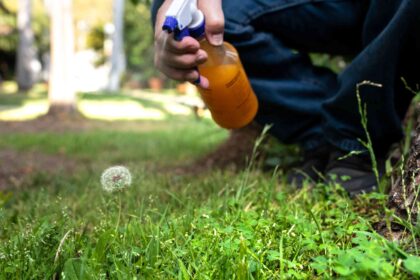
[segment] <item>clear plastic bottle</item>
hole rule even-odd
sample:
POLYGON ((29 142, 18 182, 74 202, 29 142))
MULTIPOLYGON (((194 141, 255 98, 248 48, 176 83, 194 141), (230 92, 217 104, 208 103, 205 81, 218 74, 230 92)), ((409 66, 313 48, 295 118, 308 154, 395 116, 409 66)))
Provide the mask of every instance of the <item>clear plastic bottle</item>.
POLYGON ((198 67, 200 74, 209 79, 209 88, 205 89, 200 87, 198 89, 204 102, 209 109, 215 122, 223 128, 232 129, 244 127, 254 119, 258 109, 258 102, 242 65, 237 51, 231 44, 224 42, 222 46, 214 46, 209 44, 207 40, 203 39, 200 42, 201 48, 207 52, 208 56, 208 60, 203 64, 198 67))

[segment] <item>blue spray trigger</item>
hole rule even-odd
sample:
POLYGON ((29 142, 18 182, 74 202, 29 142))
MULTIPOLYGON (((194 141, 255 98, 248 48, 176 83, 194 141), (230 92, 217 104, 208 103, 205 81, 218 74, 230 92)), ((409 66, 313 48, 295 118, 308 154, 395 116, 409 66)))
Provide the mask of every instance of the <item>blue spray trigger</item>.
POLYGON ((190 36, 195 38, 198 39, 204 36, 205 34, 205 21, 204 18, 200 25, 194 28, 190 28, 189 30, 190 36))
POLYGON ((178 22, 176 18, 175 17, 167 16, 165 19, 164 23, 162 27, 162 29, 168 32, 169 33, 175 32, 175 31, 178 27, 178 22))
POLYGON ((188 28, 180 29, 179 28, 178 20, 176 18, 171 16, 167 16, 162 27, 162 30, 167 31, 170 35, 170 33, 174 33, 174 39, 177 41, 181 41, 184 37, 189 36, 190 36, 189 30, 188 28))
POLYGON ((191 36, 188 28, 187 28, 180 30, 177 28, 174 33, 174 39, 177 41, 181 41, 184 37, 191 36))
POLYGON ((162 27, 162 30, 166 31, 169 33, 174 33, 174 38, 176 41, 180 41, 184 38, 188 36, 190 36, 197 39, 202 37, 205 33, 205 23, 203 19, 203 22, 198 26, 193 28, 185 27, 184 29, 180 29, 179 26, 178 21, 175 17, 169 16, 167 16, 162 27))

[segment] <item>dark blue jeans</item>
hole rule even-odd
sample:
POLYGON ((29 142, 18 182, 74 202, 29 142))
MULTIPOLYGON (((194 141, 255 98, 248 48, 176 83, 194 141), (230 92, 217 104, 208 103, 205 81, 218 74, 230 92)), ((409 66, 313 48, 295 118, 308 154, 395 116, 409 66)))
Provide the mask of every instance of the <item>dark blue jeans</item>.
MULTIPOLYGON (((402 77, 414 88, 420 81, 420 0, 232 0, 224 0, 223 7, 225 18, 225 40, 230 42, 236 47, 261 106, 255 120, 261 124, 272 124, 271 133, 284 143, 298 143, 306 149, 312 149, 324 143, 329 143, 345 151, 364 150, 359 139, 366 139, 358 109, 356 95, 356 85, 365 80, 381 84, 381 88, 366 86, 359 88, 362 101, 367 107, 368 128, 375 150, 380 154, 386 153, 391 145, 400 140, 403 134, 401 124, 413 94, 404 88, 402 77), (354 56, 354 60, 338 76, 329 69, 313 66, 307 52, 319 52, 354 56)), ((156 0, 152 9, 153 17, 162 1, 156 0)))

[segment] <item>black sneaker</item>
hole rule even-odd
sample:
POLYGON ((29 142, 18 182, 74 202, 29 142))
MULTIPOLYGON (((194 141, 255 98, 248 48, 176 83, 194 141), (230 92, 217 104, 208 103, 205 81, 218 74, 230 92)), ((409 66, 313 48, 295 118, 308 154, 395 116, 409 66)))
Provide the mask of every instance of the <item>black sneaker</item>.
POLYGON ((305 151, 303 154, 303 161, 301 166, 294 168, 290 170, 287 176, 287 183, 295 187, 299 188, 303 187, 305 182, 311 182, 313 183, 319 181, 321 178, 320 174, 324 174, 325 169, 328 163, 329 157, 331 151, 331 147, 327 145, 323 145, 313 150, 305 151))
MULTIPOLYGON (((351 197, 361 194, 375 191, 379 188, 377 180, 372 168, 371 157, 366 153, 355 155, 351 155, 347 152, 335 150, 337 151, 332 152, 325 172, 326 172, 327 181, 339 184, 348 192, 351 197)), ((384 174, 385 166, 385 160, 381 158, 376 158, 377 163, 379 178, 384 174)))

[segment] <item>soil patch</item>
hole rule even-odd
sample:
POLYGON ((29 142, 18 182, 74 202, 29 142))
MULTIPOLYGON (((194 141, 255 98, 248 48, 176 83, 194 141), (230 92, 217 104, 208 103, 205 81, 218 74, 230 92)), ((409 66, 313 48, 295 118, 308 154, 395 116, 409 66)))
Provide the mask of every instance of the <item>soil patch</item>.
POLYGON ((191 163, 173 168, 175 174, 180 175, 195 175, 202 174, 218 170, 225 170, 238 171, 244 169, 251 158, 256 139, 261 135, 262 128, 258 125, 253 123, 243 128, 232 130, 227 140, 219 145, 216 149, 198 159, 191 163))
POLYGON ((66 172, 67 174, 75 170, 76 166, 77 166, 76 161, 69 159, 61 155, 50 155, 34 152, 19 152, 9 149, 4 150, 0 150, 0 190, 17 189, 21 187, 36 174, 41 172, 45 174, 52 175, 62 172, 66 172))

